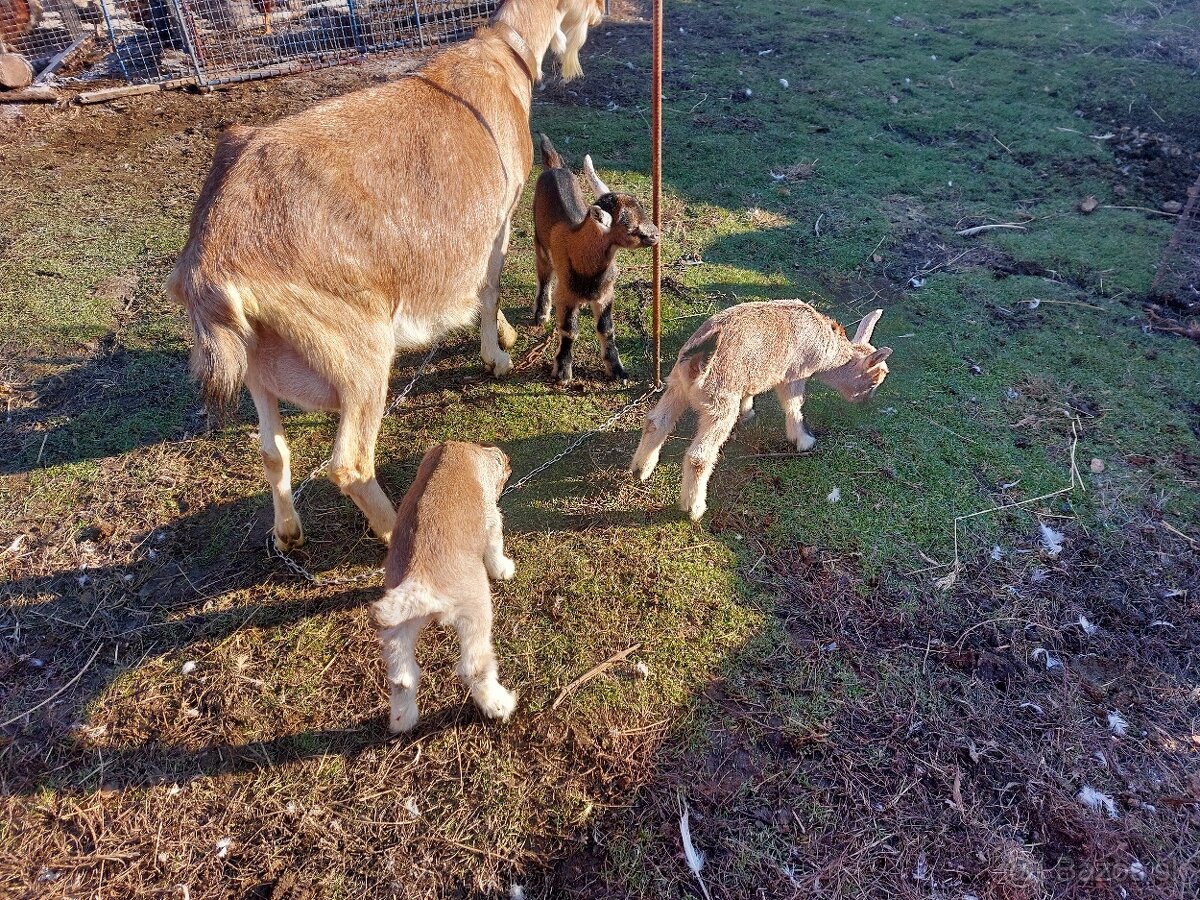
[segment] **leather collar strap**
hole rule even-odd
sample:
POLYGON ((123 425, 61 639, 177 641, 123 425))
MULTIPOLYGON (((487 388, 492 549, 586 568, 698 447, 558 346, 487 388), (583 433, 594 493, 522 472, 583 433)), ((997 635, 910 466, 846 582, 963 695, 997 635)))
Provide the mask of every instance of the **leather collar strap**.
POLYGON ((493 27, 513 52, 524 67, 532 82, 537 83, 539 67, 535 56, 524 38, 511 26, 504 22, 495 22, 493 27))

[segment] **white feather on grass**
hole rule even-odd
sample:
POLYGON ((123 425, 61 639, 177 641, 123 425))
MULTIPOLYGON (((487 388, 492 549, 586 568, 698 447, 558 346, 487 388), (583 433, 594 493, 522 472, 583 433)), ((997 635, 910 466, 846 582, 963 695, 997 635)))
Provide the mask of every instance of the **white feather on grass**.
POLYGON ((1077 798, 1082 804, 1092 809, 1104 809, 1109 818, 1116 819, 1120 817, 1114 799, 1110 796, 1092 787, 1085 785, 1079 792, 1077 798))
POLYGON ((1052 528, 1044 523, 1039 523, 1039 529, 1042 546, 1051 557, 1057 557, 1062 552, 1063 546, 1064 534, 1052 528))
POLYGON ((1113 733, 1118 736, 1125 736, 1127 732, 1128 723, 1120 713, 1119 711, 1112 710, 1107 713, 1107 722, 1108 726, 1113 733))
POLYGON ((705 859, 704 854, 696 850, 691 838, 689 823, 689 813, 686 801, 680 793, 679 798, 681 840, 688 866, 699 883, 702 892, 706 900, 712 900, 701 874, 705 859))

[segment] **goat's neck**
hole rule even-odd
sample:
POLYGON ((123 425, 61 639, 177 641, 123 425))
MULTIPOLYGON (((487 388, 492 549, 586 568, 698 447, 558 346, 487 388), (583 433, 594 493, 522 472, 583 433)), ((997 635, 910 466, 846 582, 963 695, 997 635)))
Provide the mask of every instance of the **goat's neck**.
POLYGON ((569 256, 572 267, 582 275, 596 276, 614 266, 617 247, 606 235, 598 234, 599 229, 590 215, 571 235, 569 247, 569 256))
POLYGON ((506 0, 493 18, 508 25, 518 32, 529 46, 537 61, 539 70, 553 37, 559 27, 560 19, 554 0, 506 0))

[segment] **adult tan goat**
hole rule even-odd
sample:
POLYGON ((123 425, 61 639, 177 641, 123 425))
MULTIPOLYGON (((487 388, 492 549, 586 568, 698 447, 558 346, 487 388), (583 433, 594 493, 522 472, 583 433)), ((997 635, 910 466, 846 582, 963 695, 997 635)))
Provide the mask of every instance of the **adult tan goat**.
POLYGON ((290 462, 277 401, 341 413, 328 476, 362 509, 377 537, 387 542, 396 513, 376 480, 373 456, 395 351, 424 346, 481 315, 481 351, 486 366, 499 377, 511 370, 511 358, 499 346, 498 331, 509 327, 498 311, 499 278, 509 239, 511 217, 531 169, 533 154, 529 123, 533 86, 548 48, 561 58, 564 78, 580 74, 578 51, 602 15, 602 0, 508 0, 473 39, 446 50, 408 77, 326 102, 270 126, 229 128, 218 141, 214 163, 195 208, 188 241, 168 283, 168 290, 188 311, 194 339, 191 367, 212 403, 233 400, 245 382, 258 412, 263 461, 274 499, 274 538, 284 548, 302 543, 303 531, 292 500, 290 462))

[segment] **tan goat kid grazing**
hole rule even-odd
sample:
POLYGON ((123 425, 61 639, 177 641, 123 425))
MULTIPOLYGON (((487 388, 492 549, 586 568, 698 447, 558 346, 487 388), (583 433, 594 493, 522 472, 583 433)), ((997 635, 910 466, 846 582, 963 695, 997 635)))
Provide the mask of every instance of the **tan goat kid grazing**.
POLYGON ((264 468, 273 493, 275 539, 284 548, 303 542, 302 528, 292 500, 289 456, 277 401, 341 413, 328 476, 363 510, 376 536, 387 542, 396 514, 376 480, 374 454, 392 360, 397 350, 426 346, 447 332, 480 319, 484 364, 499 377, 511 370, 511 358, 499 346, 499 331, 508 328, 497 308, 499 281, 515 207, 532 166, 533 150, 529 127, 532 92, 546 51, 553 47, 567 77, 579 74, 578 51, 602 15, 602 0, 507 0, 473 39, 448 49, 410 76, 331 100, 269 126, 229 128, 218 141, 213 166, 195 208, 188 242, 168 282, 169 293, 187 308, 194 337, 191 370, 204 383, 209 401, 232 401, 244 381, 257 407, 264 468))
POLYGON ((682 465, 680 507, 695 521, 705 513, 707 485, 721 449, 737 422, 752 417, 754 396, 774 388, 785 414, 787 435, 800 452, 810 450, 816 441, 804 425, 802 411, 807 380, 811 377, 835 389, 845 400, 857 403, 872 397, 889 372, 885 361, 893 351, 887 347, 876 349, 869 342, 883 310, 875 310, 863 318, 852 342, 841 325, 800 300, 742 303, 713 315, 684 345, 671 372, 663 398, 646 416, 643 434, 630 469, 645 482, 656 468, 662 445, 687 407, 697 411, 699 428, 682 465))

